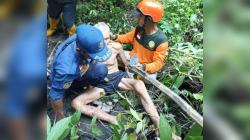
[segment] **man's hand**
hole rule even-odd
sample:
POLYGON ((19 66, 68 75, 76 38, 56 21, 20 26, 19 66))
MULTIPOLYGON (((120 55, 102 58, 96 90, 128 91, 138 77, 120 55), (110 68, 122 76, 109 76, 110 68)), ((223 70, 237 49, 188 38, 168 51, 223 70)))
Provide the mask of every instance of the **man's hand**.
POLYGON ((55 114, 56 121, 58 121, 64 118, 65 117, 64 113, 63 104, 63 99, 59 99, 61 100, 51 101, 51 103, 52 107, 55 114))
POLYGON ((113 35, 113 33, 110 34, 110 39, 114 41, 115 40, 118 38, 118 35, 113 35))

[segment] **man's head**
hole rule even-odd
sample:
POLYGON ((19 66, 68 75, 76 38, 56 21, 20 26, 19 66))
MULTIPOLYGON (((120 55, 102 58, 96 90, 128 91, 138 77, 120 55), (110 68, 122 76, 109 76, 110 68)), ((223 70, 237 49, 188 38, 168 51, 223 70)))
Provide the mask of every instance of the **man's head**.
POLYGON ((105 61, 111 56, 111 52, 108 48, 105 42, 104 43, 104 38, 102 33, 100 30, 93 26, 87 25, 81 25, 77 27, 76 32, 77 37, 76 38, 77 48, 81 54, 86 56, 87 55, 92 59, 100 62, 105 61))
POLYGON ((136 7, 137 8, 135 14, 137 18, 139 26, 142 26, 149 23, 155 23, 159 22, 162 18, 164 14, 164 10, 162 5, 158 2, 154 0, 143 0, 137 4, 136 7))
POLYGON ((106 43, 108 43, 110 40, 110 34, 111 34, 109 26, 104 22, 99 22, 93 26, 95 26, 95 27, 99 29, 102 33, 104 37, 106 43))

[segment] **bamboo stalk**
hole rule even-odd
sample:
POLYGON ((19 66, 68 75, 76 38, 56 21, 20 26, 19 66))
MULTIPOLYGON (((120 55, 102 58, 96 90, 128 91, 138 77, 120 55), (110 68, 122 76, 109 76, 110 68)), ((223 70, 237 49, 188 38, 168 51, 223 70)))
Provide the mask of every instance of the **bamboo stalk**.
POLYGON ((134 66, 130 66, 129 64, 128 69, 131 71, 139 75, 145 79, 160 90, 168 96, 178 105, 179 105, 182 110, 186 112, 189 117, 190 117, 201 126, 203 127, 203 117, 194 109, 184 100, 177 94, 175 93, 170 89, 161 83, 157 80, 150 77, 149 76, 147 73, 139 69, 134 66))

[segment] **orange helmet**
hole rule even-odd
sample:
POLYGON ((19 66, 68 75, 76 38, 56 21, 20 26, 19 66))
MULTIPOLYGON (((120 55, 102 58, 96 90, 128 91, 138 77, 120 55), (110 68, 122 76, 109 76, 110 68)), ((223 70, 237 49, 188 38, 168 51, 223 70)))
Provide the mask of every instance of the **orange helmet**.
POLYGON ((141 13, 142 11, 142 14, 150 16, 153 20, 153 22, 159 22, 162 18, 164 14, 164 10, 162 4, 154 0, 142 0, 142 1, 138 3, 136 7, 140 10, 141 13))

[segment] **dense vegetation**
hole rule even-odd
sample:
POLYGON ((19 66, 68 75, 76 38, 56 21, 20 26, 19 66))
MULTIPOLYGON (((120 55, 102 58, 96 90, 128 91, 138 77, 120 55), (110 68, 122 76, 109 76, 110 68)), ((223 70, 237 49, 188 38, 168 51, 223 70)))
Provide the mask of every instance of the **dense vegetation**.
MULTIPOLYGON (((161 0, 162 3, 165 9, 165 14, 163 19, 159 24, 159 26, 167 36, 170 44, 169 53, 166 60, 166 64, 163 70, 158 74, 158 80, 178 94, 200 113, 202 114, 203 96, 202 92, 203 70, 203 13, 202 9, 203 7, 202 0, 161 0)), ((102 21, 109 24, 113 33, 118 34, 125 33, 136 25, 135 21, 132 15, 135 5, 140 0, 79 0, 77 4, 77 10, 76 21, 77 25, 84 23, 89 24, 94 24, 102 21)), ((134 140, 136 136, 140 139, 150 139, 154 129, 149 119, 139 103, 138 99, 132 97, 135 95, 117 92, 118 94, 102 98, 103 102, 110 100, 120 103, 125 109, 118 116, 119 126, 112 125, 113 136, 113 140, 128 139, 134 140)), ((148 85, 147 87, 151 96, 156 104, 158 110, 161 115, 161 122, 167 125, 161 126, 162 129, 172 131, 176 134, 186 138, 184 139, 191 139, 192 134, 201 133, 201 130, 195 131, 197 127, 191 119, 173 102, 165 95, 152 86, 148 85), (194 127, 190 130, 193 125, 194 127)), ((94 117, 91 124, 92 128, 92 133, 97 136, 101 136, 103 133, 96 125, 96 118, 94 117)), ((192 137, 192 139, 202 139, 202 137, 192 137)), ((126 49, 132 46, 125 46, 126 49)))

